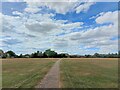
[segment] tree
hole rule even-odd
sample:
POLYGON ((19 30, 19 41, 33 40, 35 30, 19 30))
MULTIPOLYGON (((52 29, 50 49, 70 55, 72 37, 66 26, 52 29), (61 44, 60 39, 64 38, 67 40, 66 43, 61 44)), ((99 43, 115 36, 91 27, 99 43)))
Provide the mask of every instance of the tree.
POLYGON ((36 52, 31 54, 31 58, 37 58, 37 53, 36 52))
POLYGON ((51 50, 52 49, 49 49, 44 52, 44 56, 47 56, 48 58, 51 57, 57 57, 57 53, 56 52, 51 50))
MULTIPOLYGON (((58 57, 61 58, 65 58, 69 57, 69 54, 65 53, 58 54, 58 57)), ((74 55, 74 57, 75 57, 75 56, 74 55)))
POLYGON ((42 57, 43 56, 42 52, 37 51, 37 57, 42 57))
POLYGON ((20 54, 21 55, 17 55, 17 58, 24 58, 24 55, 20 54))
POLYGON ((23 55, 21 53, 19 57, 22 58, 23 58, 23 55))
POLYGON ((89 55, 85 55, 86 58, 91 58, 93 56, 89 55))
POLYGON ((12 57, 16 57, 17 55, 12 51, 7 51, 6 54, 7 56, 12 57))
POLYGON ((96 53, 92 56, 96 58, 99 57, 101 56, 97 53, 96 53))
POLYGON ((1 59, 4 55, 3 49, 2 51, 0 48, 0 57, 1 59))
POLYGON ((43 57, 43 56, 42 52, 37 51, 37 52, 32 53, 30 57, 33 58, 39 58, 43 57))
POLYGON ((118 51, 118 56, 120 59, 120 51, 118 51))
POLYGON ((29 54, 25 54, 24 57, 26 58, 30 58, 30 55, 29 54))

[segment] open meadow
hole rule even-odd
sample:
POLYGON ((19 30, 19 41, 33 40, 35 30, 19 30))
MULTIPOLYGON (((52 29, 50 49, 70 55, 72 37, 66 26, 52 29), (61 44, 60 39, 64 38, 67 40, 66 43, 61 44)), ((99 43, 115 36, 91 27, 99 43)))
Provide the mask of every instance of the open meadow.
MULTIPOLYGON (((118 84, 118 59, 112 58, 90 58, 62 58, 60 62, 60 83, 60 88, 117 88, 118 84)), ((27 59, 21 58, 22 59, 15 58, 17 59, 3 59, 2 62, 2 73, 3 79, 2 77, 3 88, 33 88, 43 79, 55 62, 59 60, 58 58, 51 59, 35 58, 25 58, 27 59)))
POLYGON ((60 75, 61 81, 61 87, 64 88, 117 88, 118 84, 118 59, 112 59, 114 58, 108 59, 102 58, 104 59, 96 58, 88 58, 90 59, 83 58, 85 59, 82 58, 78 59, 63 59, 61 62, 60 68, 61 70, 61 77, 60 75))
POLYGON ((2 82, 3 88, 33 88, 36 84, 37 86, 38 81, 39 83, 40 81, 46 74, 54 63, 55 63, 56 59, 32 59, 34 58, 30 59, 31 58, 27 59, 28 58, 24 59, 23 58, 21 59, 8 59, 2 60, 2 75, 3 73, 2 82))

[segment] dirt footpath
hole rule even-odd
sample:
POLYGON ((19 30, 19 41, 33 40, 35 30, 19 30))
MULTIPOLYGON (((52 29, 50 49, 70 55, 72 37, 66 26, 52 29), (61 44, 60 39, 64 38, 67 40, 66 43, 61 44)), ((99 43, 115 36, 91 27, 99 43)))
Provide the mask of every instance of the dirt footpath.
POLYGON ((59 67, 61 59, 59 59, 53 66, 44 78, 35 88, 60 88, 59 79, 60 81, 60 68, 59 67))

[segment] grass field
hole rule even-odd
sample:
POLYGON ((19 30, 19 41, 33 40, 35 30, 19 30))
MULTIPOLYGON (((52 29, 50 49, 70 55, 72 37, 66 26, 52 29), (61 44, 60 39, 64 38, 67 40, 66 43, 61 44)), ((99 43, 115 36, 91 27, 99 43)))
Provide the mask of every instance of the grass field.
POLYGON ((46 74, 49 70, 51 66, 55 63, 56 59, 9 59, 7 60, 2 60, 2 73, 3 73, 2 77, 3 75, 2 80, 3 88, 31 88, 35 86, 46 74))
POLYGON ((100 58, 92 59, 94 58, 90 59, 85 59, 81 58, 83 59, 66 59, 62 60, 60 67, 61 71, 61 77, 60 75, 61 83, 61 87, 66 88, 116 88, 118 85, 118 60, 116 59, 98 59, 100 58))
MULTIPOLYGON (((72 59, 66 58, 67 59, 62 59, 60 63, 60 84, 61 88, 113 88, 117 87, 118 81, 118 60, 116 59, 110 59, 90 58, 86 59, 86 58, 72 59)), ((35 59, 29 58, 23 59, 8 59, 2 60, 2 76, 3 76, 2 80, 3 88, 34 88, 37 84, 37 83, 41 81, 53 65, 58 59, 35 59)))

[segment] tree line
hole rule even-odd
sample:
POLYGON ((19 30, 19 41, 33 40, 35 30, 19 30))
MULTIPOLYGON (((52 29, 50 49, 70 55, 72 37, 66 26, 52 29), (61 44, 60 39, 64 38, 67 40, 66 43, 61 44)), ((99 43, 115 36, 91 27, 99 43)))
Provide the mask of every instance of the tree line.
POLYGON ((58 53, 50 49, 48 49, 43 52, 38 51, 31 54, 23 54, 17 55, 15 52, 11 51, 4 52, 4 51, 0 49, 0 58, 116 58, 120 57, 120 50, 118 53, 114 53, 102 54, 96 53, 93 55, 70 55, 67 53, 62 53, 58 54, 58 53))

